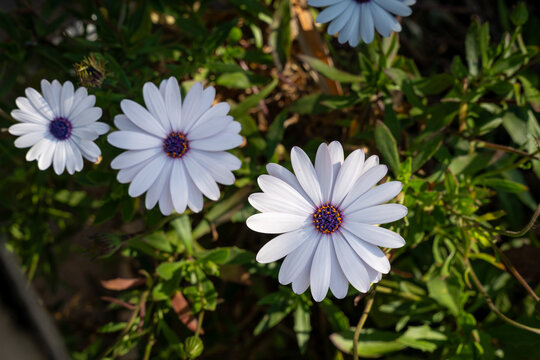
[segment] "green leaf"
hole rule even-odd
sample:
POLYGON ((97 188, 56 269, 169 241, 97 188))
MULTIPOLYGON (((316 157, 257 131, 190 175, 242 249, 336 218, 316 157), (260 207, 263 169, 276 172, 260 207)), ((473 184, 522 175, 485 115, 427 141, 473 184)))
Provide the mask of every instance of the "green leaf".
POLYGON ((479 45, 477 39, 478 33, 478 29, 479 25, 474 21, 469 28, 466 35, 465 44, 465 48, 467 63, 469 69, 469 73, 473 76, 477 76, 479 71, 479 62, 480 52, 479 45))
POLYGON ((202 252, 199 252, 195 254, 199 259, 201 261, 205 262, 209 261, 213 262, 217 264, 222 264, 226 263, 226 262, 229 257, 230 252, 230 248, 229 248, 223 247, 225 248, 217 248, 202 252))
POLYGON ((108 333, 117 332, 122 330, 126 327, 127 323, 125 322, 120 322, 116 323, 112 322, 109 322, 103 326, 98 329, 99 334, 100 333, 108 333))
POLYGON ((297 340, 298 345, 301 353, 304 354, 306 350, 308 341, 309 341, 311 329, 310 317, 310 313, 305 309, 303 304, 299 304, 296 308, 294 316, 294 330, 296 334, 297 340))
POLYGON ((339 70, 332 66, 331 66, 316 58, 305 55, 298 56, 304 61, 309 64, 312 68, 326 77, 333 80, 343 83, 356 83, 363 82, 364 78, 361 76, 355 75, 339 70))
POLYGON ((454 83, 454 79, 452 75, 448 74, 437 74, 419 81, 415 82, 414 86, 419 90, 425 95, 433 95, 438 94, 452 87, 454 83))
POLYGON ((428 141, 423 142, 417 154, 413 157, 412 162, 412 171, 413 173, 420 169, 427 161, 431 159, 441 146, 443 140, 442 135, 436 135, 427 140, 428 141))
POLYGON ((438 345, 435 341, 443 342, 447 340, 447 337, 443 334, 430 328, 428 325, 423 325, 421 326, 413 326, 409 327, 406 331, 397 341, 411 348, 417 349, 422 351, 431 352, 435 351, 437 349, 438 345))
POLYGON ((159 231, 144 237, 143 240, 150 245, 155 248, 161 251, 168 252, 172 252, 173 250, 172 246, 169 240, 163 231, 159 231))
POLYGON ((461 307, 459 298, 460 294, 460 289, 458 285, 450 278, 443 279, 440 275, 434 273, 431 278, 428 279, 427 284, 429 295, 434 300, 441 305, 445 307, 455 316, 459 314, 461 307))
POLYGON ((274 78, 272 82, 264 88, 258 93, 248 97, 238 104, 235 108, 231 110, 230 115, 235 118, 242 116, 247 114, 250 109, 254 107, 262 100, 269 96, 270 94, 278 84, 278 79, 274 78))
POLYGON ((528 11, 526 6, 524 2, 522 1, 516 5, 512 11, 510 16, 511 20, 514 25, 519 26, 523 25, 527 22, 528 18, 528 11))
POLYGON ((532 85, 528 79, 526 77, 522 76, 518 76, 518 78, 522 84, 524 93, 526 99, 530 104, 533 109, 537 112, 540 112, 540 91, 532 85))
POLYGON ((185 261, 180 261, 176 262, 168 262, 160 264, 157 268, 156 271, 163 279, 168 280, 172 279, 176 272, 183 266, 184 262, 185 261))
POLYGON ((491 187, 496 190, 505 192, 518 194, 529 190, 527 186, 510 180, 497 178, 489 178, 480 180, 479 185, 483 185, 491 187))
POLYGON ((348 317, 345 314, 340 308, 333 303, 330 299, 327 298, 318 304, 323 310, 326 314, 326 318, 327 318, 332 328, 336 331, 344 331, 348 330, 350 326, 348 317))
POLYGON ((278 3, 278 7, 274 14, 269 39, 269 44, 272 49, 272 55, 279 71, 282 71, 289 57, 291 44, 292 43, 290 26, 291 20, 291 12, 289 0, 285 0, 278 3))
POLYGON ((249 76, 244 72, 235 72, 233 73, 225 73, 220 75, 216 80, 216 84, 222 86, 232 89, 245 89, 250 87, 253 85, 250 80, 249 76))
MULTIPOLYGON (((368 358, 379 357, 394 352, 405 349, 406 345, 398 342, 399 334, 396 333, 384 332, 372 329, 361 329, 358 345, 358 355, 364 357, 370 357, 368 358)), ((330 339, 337 349, 348 354, 352 354, 353 344, 353 331, 348 331, 346 332, 335 333, 330 335, 330 339)))
POLYGON ((178 219, 173 220, 171 223, 174 229, 175 229, 183 243, 186 249, 187 256, 189 257, 193 252, 193 240, 191 224, 189 216, 185 215, 181 215, 178 219))
POLYGON ((379 120, 376 125, 375 132, 375 139, 377 147, 383 156, 383 161, 388 164, 395 176, 399 175, 400 164, 397 143, 393 136, 391 132, 385 124, 379 120))

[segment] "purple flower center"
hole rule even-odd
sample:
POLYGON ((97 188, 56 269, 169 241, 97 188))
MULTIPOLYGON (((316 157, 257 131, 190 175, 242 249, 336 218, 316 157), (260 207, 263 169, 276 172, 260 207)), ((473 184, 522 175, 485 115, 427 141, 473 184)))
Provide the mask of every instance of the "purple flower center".
POLYGON ((342 223, 343 218, 339 209, 331 204, 326 204, 317 208, 313 215, 313 223, 317 230, 318 231, 324 234, 330 234, 334 232, 339 229, 342 223))
POLYGON ((354 0, 355 2, 360 4, 369 2, 372 0, 354 0))
POLYGON ((188 141, 186 135, 180 132, 171 132, 168 136, 163 142, 163 147, 164 151, 169 157, 176 158, 180 158, 189 150, 188 141))
POLYGON ((72 125, 70 121, 66 118, 62 117, 56 117, 50 122, 49 127, 50 132, 56 139, 61 140, 67 140, 71 136, 72 130, 72 125))

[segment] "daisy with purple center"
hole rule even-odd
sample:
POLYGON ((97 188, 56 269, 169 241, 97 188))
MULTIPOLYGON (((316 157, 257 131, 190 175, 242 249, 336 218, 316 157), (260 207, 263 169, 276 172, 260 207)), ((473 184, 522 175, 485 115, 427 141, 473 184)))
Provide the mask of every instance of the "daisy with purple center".
POLYGON ((416 0, 308 0, 308 5, 316 7, 326 7, 318 16, 315 20, 319 23, 331 23, 328 27, 328 33, 332 35, 339 33, 338 40, 341 44, 348 42, 353 47, 357 46, 361 38, 366 43, 372 43, 374 36, 374 28, 384 37, 389 37, 392 31, 400 32, 402 28, 400 24, 392 15, 403 16, 409 16, 412 12, 409 6, 414 5, 416 0))
POLYGON ((346 296, 349 282, 360 292, 367 293, 371 284, 379 281, 383 273, 389 273, 390 264, 385 254, 379 247, 398 248, 406 243, 400 235, 376 225, 392 222, 402 218, 407 214, 407 208, 399 204, 383 204, 398 194, 402 187, 401 182, 393 181, 375 186, 387 173, 387 166, 378 164, 378 156, 372 156, 366 160, 362 150, 355 150, 345 159, 340 142, 333 142, 328 146, 324 143, 319 146, 314 166, 304 151, 297 147, 292 148, 291 157, 294 174, 278 164, 267 164, 268 175, 261 175, 257 180, 263 192, 250 195, 249 203, 261 213, 247 218, 247 224, 250 229, 261 233, 280 234, 261 248, 257 255, 257 262, 270 263, 285 257, 279 272, 279 282, 284 285, 292 283, 293 291, 298 294, 305 292, 310 285, 313 298, 317 301, 323 301, 329 288, 337 299, 346 296))
POLYGON ((84 87, 79 88, 75 91, 72 83, 68 81, 63 84, 56 80, 51 83, 46 80, 41 80, 41 87, 43 95, 31 87, 26 89, 26 97, 20 97, 16 99, 18 109, 11 111, 11 116, 21 123, 10 126, 9 131, 12 135, 20 136, 15 140, 15 146, 19 148, 31 147, 26 156, 27 161, 37 160, 39 170, 46 170, 52 163, 55 173, 61 175, 65 168, 70 175, 83 169, 83 157, 93 162, 97 162, 101 152, 99 148, 93 141, 110 130, 108 124, 96 121, 102 116, 102 111, 99 107, 95 107, 95 95, 89 95, 84 87))
POLYGON ((146 192, 145 206, 148 210, 158 204, 162 214, 169 215, 174 210, 182 214, 188 206, 193 212, 199 212, 203 206, 203 194, 211 200, 218 200, 221 193, 217 184, 231 185, 236 181, 232 171, 239 169, 241 165, 240 160, 226 151, 240 145, 243 141, 240 124, 227 114, 230 108, 228 104, 223 102, 212 106, 215 96, 214 87, 203 88, 202 83, 195 83, 182 101, 178 81, 172 77, 161 82, 159 89, 153 84, 149 82, 143 86, 143 95, 146 108, 131 100, 122 100, 121 105, 124 114, 116 116, 114 122, 119 131, 109 134, 108 141, 114 146, 127 150, 115 158, 111 163, 111 168, 119 170, 117 178, 120 183, 130 183, 129 195, 135 198, 146 192))

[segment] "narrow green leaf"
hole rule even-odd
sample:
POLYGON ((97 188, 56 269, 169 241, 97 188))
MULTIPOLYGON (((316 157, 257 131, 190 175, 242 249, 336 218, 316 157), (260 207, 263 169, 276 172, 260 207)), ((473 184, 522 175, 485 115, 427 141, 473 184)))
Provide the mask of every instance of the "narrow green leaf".
POLYGON ((341 70, 336 69, 335 67, 331 66, 316 58, 305 55, 300 55, 300 58, 311 66, 315 70, 323 75, 328 78, 342 83, 354 83, 363 82, 364 80, 363 76, 354 75, 341 70))
POLYGON ((391 132, 385 124, 379 120, 376 125, 375 132, 375 139, 377 147, 381 153, 383 157, 383 161, 388 164, 395 176, 399 175, 400 164, 397 143, 393 136, 391 132))

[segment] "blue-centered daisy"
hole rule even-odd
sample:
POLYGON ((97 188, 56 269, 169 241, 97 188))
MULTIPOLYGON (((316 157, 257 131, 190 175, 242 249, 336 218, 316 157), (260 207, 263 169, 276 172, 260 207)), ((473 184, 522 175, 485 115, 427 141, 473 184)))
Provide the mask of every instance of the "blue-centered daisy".
POLYGON ((32 88, 27 88, 25 92, 26 97, 17 97, 16 102, 18 109, 11 111, 11 116, 20 123, 11 126, 8 131, 13 135, 19 136, 15 141, 15 146, 19 148, 30 148, 26 155, 26 161, 37 160, 39 170, 45 170, 52 164, 56 174, 62 174, 65 168, 70 175, 83 169, 83 157, 93 162, 97 162, 101 152, 99 148, 93 141, 110 130, 108 125, 97 121, 102 115, 102 109, 95 106, 95 95, 89 95, 84 87, 80 87, 75 91, 72 83, 68 80, 63 84, 56 80, 51 83, 46 80, 41 80, 41 86, 42 94, 32 88))
POLYGON ((415 0, 308 0, 308 4, 315 7, 326 7, 316 18, 317 23, 330 23, 327 30, 330 35, 338 34, 338 40, 341 44, 348 42, 353 47, 357 46, 361 38, 366 43, 372 43, 374 36, 374 28, 383 36, 389 37, 392 31, 400 32, 402 28, 399 22, 395 19, 393 15, 402 16, 409 16, 412 12, 409 6, 415 4, 415 0))
POLYGON ((333 142, 328 146, 324 143, 319 146, 314 166, 303 150, 297 147, 292 148, 291 159, 294 174, 278 164, 267 164, 268 175, 261 175, 257 180, 263 192, 249 195, 249 203, 261 213, 253 215, 247 219, 247 226, 254 231, 271 234, 281 234, 270 241, 261 248, 256 258, 260 263, 270 263, 285 257, 279 272, 279 282, 284 285, 292 283, 292 290, 298 294, 305 292, 310 285, 314 301, 324 300, 329 288, 337 299, 346 296, 349 282, 360 292, 367 293, 371 284, 381 279, 381 274, 390 272, 390 264, 385 254, 379 247, 398 248, 405 244, 404 239, 396 233, 375 225, 388 223, 403 218, 407 213, 407 208, 399 204, 383 204, 398 194, 402 187, 401 182, 393 181, 375 186, 387 173, 387 167, 379 164, 377 155, 366 159, 362 150, 355 150, 345 159, 340 142, 333 142))
POLYGON ((212 200, 218 200, 221 193, 217 184, 231 185, 236 181, 232 171, 239 169, 241 164, 239 159, 226 151, 240 145, 243 141, 240 124, 227 114, 230 108, 227 103, 222 102, 212 106, 215 96, 214 87, 203 88, 202 83, 195 83, 182 101, 179 85, 175 77, 163 81, 158 89, 153 83, 147 82, 143 88, 143 95, 146 108, 131 100, 122 100, 120 106, 124 113, 115 117, 114 122, 119 131, 109 134, 108 141, 114 146, 127 150, 115 158, 111 163, 112 169, 119 169, 117 180, 122 183, 130 183, 129 195, 135 198, 146 192, 145 204, 147 209, 151 209, 158 203, 162 214, 169 215, 174 210, 182 214, 188 206, 193 212, 199 212, 203 206, 203 195, 212 200))

